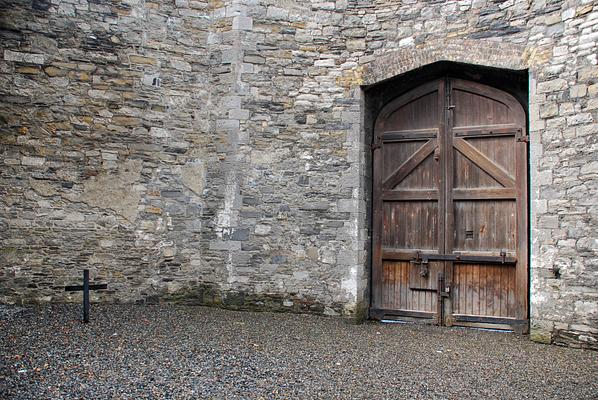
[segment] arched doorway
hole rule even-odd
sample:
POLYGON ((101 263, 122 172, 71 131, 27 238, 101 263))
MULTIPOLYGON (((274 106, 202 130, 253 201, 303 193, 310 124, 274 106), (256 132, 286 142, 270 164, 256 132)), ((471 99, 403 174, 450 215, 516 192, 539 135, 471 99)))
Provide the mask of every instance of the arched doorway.
POLYGON ((431 81, 407 92, 385 105, 378 114, 374 125, 373 180, 373 222, 372 291, 370 315, 375 318, 390 316, 422 319, 448 325, 468 325, 527 331, 528 316, 527 137, 525 110, 513 96, 496 88, 468 80, 446 77, 431 81))

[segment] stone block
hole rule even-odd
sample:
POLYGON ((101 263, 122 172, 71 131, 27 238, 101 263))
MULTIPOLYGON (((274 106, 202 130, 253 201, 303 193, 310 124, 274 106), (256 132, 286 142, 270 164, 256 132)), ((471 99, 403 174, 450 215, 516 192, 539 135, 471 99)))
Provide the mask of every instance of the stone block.
POLYGON ((273 20, 287 20, 289 16, 289 12, 286 9, 273 6, 268 6, 267 8, 266 17, 273 20))
POLYGON ((545 104, 542 104, 540 107, 539 116, 542 118, 548 118, 556 116, 559 114, 559 107, 557 103, 549 103, 545 104))
POLYGON ((282 264, 286 262, 287 260, 286 256, 280 255, 275 255, 271 257, 271 263, 274 264, 282 264))
POLYGON ((284 68, 283 73, 284 75, 291 76, 303 76, 305 73, 305 71, 303 70, 288 68, 284 68))
POLYGON ((112 124, 122 126, 131 127, 138 126, 141 124, 141 120, 139 118, 127 116, 116 116, 111 119, 112 124))
POLYGON ((562 12, 561 17, 562 21, 564 21, 574 18, 576 13, 575 11, 575 7, 571 7, 562 12))
POLYGON ((321 59, 315 61, 314 64, 315 67, 334 67, 335 65, 335 60, 333 59, 321 59))
POLYGON ((570 91, 570 97, 572 98, 583 97, 586 95, 587 91, 587 85, 583 84, 579 85, 575 85, 571 87, 570 88, 569 93, 570 91))
POLYGON ((39 67, 32 67, 27 66, 23 67, 20 67, 16 69, 16 72, 22 74, 32 75, 39 74, 41 71, 39 67))
POLYGON ((209 245, 209 249, 212 250, 241 250, 241 242, 239 241, 234 241, 216 240, 212 240, 209 245))
POLYGON ((216 121, 216 129, 222 131, 236 131, 239 129, 240 125, 238 120, 232 119, 219 119, 217 120, 216 121))
POLYGON ((300 209, 304 210, 315 211, 324 211, 329 210, 330 206, 328 202, 320 201, 315 201, 313 202, 304 203, 300 209))
POLYGON ((179 190, 163 190, 160 192, 160 196, 164 198, 179 198, 183 196, 183 193, 179 190))
POLYGON ((566 121, 568 126, 572 126, 582 124, 591 123, 594 121, 591 113, 578 113, 566 118, 566 121))
POLYGON ((63 69, 51 66, 44 68, 44 71, 48 76, 53 77, 60 76, 58 77, 66 76, 68 72, 68 70, 63 69))
POLYGON ((241 55, 240 52, 235 49, 222 49, 221 52, 221 60, 223 64, 229 64, 233 63, 238 60, 240 55, 241 55))
POLYGON ((133 55, 129 55, 129 62, 132 64, 153 65, 156 65, 157 62, 155 58, 140 55, 132 54, 133 55))
POLYGON ((21 164, 27 166, 41 166, 45 164, 46 160, 45 158, 41 157, 37 157, 23 156, 21 160, 21 164))
POLYGON ((337 208, 339 212, 357 212, 358 210, 358 201, 354 199, 341 199, 337 201, 337 208))
POLYGON ((245 228, 237 228, 235 229, 234 229, 232 234, 230 238, 230 240, 237 241, 244 241, 248 240, 249 236, 249 229, 245 228))
POLYGON ((253 19, 252 17, 242 16, 234 16, 232 26, 233 30, 240 30, 251 31, 253 28, 253 19))
POLYGON ((170 63, 171 67, 177 70, 189 72, 192 71, 191 63, 190 65, 187 61, 172 59, 171 58, 170 63))
POLYGON ((580 169, 581 174, 598 174, 598 161, 592 161, 581 166, 581 171, 580 169))
POLYGON ((270 225, 262 224, 257 224, 254 229, 254 234, 258 236, 265 236, 271 233, 271 227, 270 225))
POLYGON ((243 61, 244 63, 253 64, 264 64, 266 63, 266 59, 263 57, 256 55, 247 55, 243 57, 243 61))
POLYGON ((366 40, 364 39, 352 39, 346 41, 346 47, 348 51, 354 51, 365 50, 367 46, 366 44, 366 40))
POLYGON ((551 344, 552 342, 552 332, 548 330, 537 328, 533 328, 533 326, 530 330, 530 339, 533 341, 540 343, 547 344, 551 344))
POLYGON ((559 228, 559 221, 558 216, 548 215, 547 215, 540 217, 538 226, 541 228, 548 228, 555 229, 559 228))
POLYGON ((250 110, 240 109, 230 109, 229 112, 228 117, 231 119, 245 120, 249 119, 250 114, 250 110))
POLYGON ((19 62, 32 64, 36 64, 41 65, 45 63, 45 56, 42 54, 33 53, 17 52, 9 50, 4 50, 4 60, 7 61, 19 62))
POLYGON ((415 43, 415 39, 412 37, 407 37, 409 38, 404 38, 399 41, 399 47, 406 47, 413 46, 415 43))
POLYGON ((569 87, 566 80, 560 78, 548 81, 538 83, 537 88, 538 93, 545 93, 565 90, 569 87))
POLYGON ((166 138, 170 137, 170 131, 167 129, 156 127, 151 127, 149 131, 150 135, 156 138, 166 138))

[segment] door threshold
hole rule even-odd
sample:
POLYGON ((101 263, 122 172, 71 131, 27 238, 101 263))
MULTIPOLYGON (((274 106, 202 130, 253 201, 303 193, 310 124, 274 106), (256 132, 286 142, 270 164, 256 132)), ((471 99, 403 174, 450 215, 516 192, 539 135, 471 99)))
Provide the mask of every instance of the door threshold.
MULTIPOLYGON (((439 326, 436 324, 428 321, 417 319, 402 318, 400 319, 385 319, 379 320, 380 323, 387 324, 417 325, 434 325, 439 326)), ((474 326, 456 325, 442 327, 449 328, 462 329, 483 331, 505 333, 514 333, 514 329, 504 328, 478 327, 474 326)))
POLYGON ((413 321, 396 320, 388 319, 383 319, 378 322, 390 324, 414 324, 417 322, 413 321))
POLYGON ((397 316, 388 318, 390 317, 378 320, 382 323, 395 324, 404 324, 425 325, 436 325, 435 319, 419 318, 415 317, 401 316, 397 316))
POLYGON ((450 328, 456 328, 472 330, 487 331, 491 332, 508 333, 514 333, 514 330, 512 329, 490 328, 488 327, 465 326, 460 326, 454 325, 450 328))

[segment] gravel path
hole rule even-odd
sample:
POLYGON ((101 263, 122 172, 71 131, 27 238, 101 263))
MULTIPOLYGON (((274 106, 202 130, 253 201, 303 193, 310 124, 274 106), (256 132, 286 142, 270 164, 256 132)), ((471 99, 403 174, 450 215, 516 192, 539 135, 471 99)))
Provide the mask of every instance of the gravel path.
POLYGON ((258 399, 262 398, 383 399, 399 398, 444 399, 485 398, 518 399, 598 399, 598 352, 541 345, 514 334, 419 325, 369 323, 356 325, 342 319, 301 315, 237 312, 200 307, 111 305, 92 305, 90 325, 78 322, 80 307, 73 304, 34 308, 0 307, 0 398, 19 399, 172 399, 205 398, 258 399))

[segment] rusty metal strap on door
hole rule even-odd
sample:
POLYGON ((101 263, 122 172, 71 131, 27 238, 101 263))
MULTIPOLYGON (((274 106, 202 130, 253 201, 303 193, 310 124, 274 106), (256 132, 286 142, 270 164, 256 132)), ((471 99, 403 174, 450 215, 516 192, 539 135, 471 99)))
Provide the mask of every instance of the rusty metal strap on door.
POLYGON ((468 263, 489 263, 512 264, 517 264, 517 257, 508 257, 505 251, 501 251, 500 256, 477 256, 471 255, 449 254, 426 254, 418 252, 413 262, 419 264, 426 264, 430 261, 448 261, 468 263))

